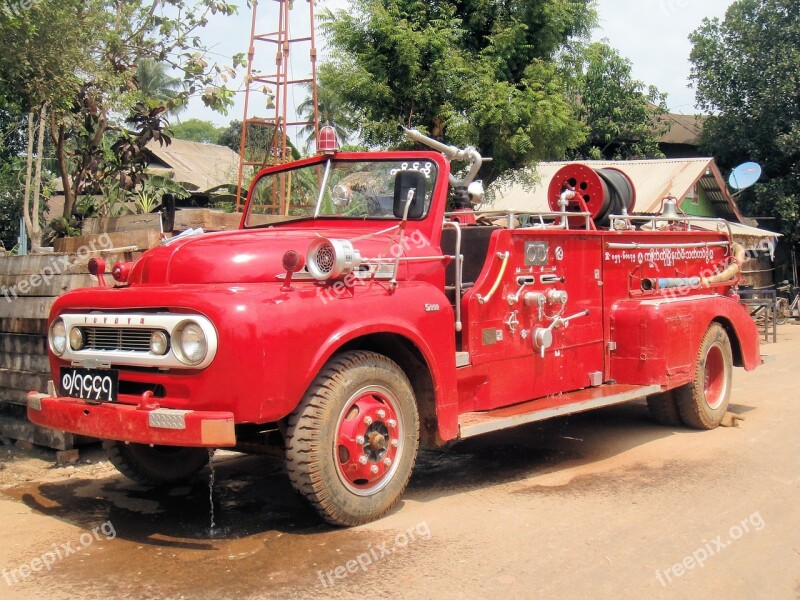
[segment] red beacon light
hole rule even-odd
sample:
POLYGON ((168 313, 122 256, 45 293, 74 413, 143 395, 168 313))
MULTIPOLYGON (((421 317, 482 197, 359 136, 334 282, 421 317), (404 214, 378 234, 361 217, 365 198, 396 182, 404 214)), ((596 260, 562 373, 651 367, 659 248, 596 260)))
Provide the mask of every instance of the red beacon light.
POLYGON ((337 140, 335 130, 332 126, 325 126, 320 128, 317 140, 317 152, 320 153, 331 154, 337 152, 339 149, 337 140))
POLYGON ((127 283, 130 272, 131 267, 131 263, 126 262, 124 263, 118 263, 113 267, 112 272, 112 276, 114 280, 120 283, 127 283))

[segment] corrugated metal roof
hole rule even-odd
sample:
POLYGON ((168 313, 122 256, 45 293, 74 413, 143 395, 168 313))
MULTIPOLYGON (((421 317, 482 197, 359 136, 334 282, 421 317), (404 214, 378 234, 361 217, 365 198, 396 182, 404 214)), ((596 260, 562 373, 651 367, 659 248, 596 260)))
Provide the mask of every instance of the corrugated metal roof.
POLYGON ((718 212, 718 216, 741 222, 741 216, 735 203, 728 193, 723 179, 712 158, 618 161, 590 161, 544 162, 537 164, 536 171, 540 182, 529 190, 523 185, 499 186, 495 191, 495 199, 491 206, 481 207, 485 209, 541 212, 550 211, 547 197, 548 185, 557 171, 565 166, 576 162, 597 169, 613 167, 622 171, 631 179, 636 190, 636 204, 633 212, 651 214, 659 212, 663 198, 674 195, 681 203, 688 196, 694 196, 694 188, 696 184, 702 185, 718 212))
POLYGON ((145 148, 157 160, 149 162, 148 171, 154 173, 171 173, 175 181, 182 184, 188 189, 196 191, 206 191, 224 184, 236 184, 239 158, 237 153, 225 146, 195 142, 173 138, 171 144, 162 146, 157 142, 151 141, 145 148))
POLYGON ((659 139, 659 143, 674 144, 682 144, 698 146, 705 122, 708 117, 704 115, 685 115, 673 113, 669 113, 662 118, 671 125, 670 130, 659 139))
MULTIPOLYGON (((734 238, 756 238, 760 239, 767 238, 776 238, 781 237, 783 235, 755 227, 750 226, 739 223, 729 223, 732 234, 734 238)), ((701 222, 694 222, 690 223, 692 227, 711 231, 715 231, 719 228, 713 224, 705 224, 701 222)))

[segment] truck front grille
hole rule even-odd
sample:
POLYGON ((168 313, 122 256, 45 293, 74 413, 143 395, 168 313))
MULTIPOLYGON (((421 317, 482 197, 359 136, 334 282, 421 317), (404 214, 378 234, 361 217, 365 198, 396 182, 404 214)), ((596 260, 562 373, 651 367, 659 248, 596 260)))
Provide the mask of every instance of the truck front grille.
POLYGON ((152 333, 156 329, 132 328, 90 327, 82 328, 86 337, 85 350, 118 350, 140 352, 150 352, 150 338, 152 333))

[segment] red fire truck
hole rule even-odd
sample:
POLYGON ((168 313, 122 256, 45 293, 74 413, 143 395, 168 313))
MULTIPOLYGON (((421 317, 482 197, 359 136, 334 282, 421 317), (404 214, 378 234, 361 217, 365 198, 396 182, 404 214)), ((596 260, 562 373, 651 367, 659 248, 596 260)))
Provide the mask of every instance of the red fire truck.
POLYGON ((406 129, 407 136, 432 150, 344 154, 332 148, 312 158, 261 170, 253 181, 238 231, 215 233, 189 232, 166 241, 134 262, 114 265, 109 283, 101 260, 93 263, 99 286, 70 292, 57 300, 50 315, 49 340, 53 381, 47 392, 28 395, 28 418, 39 425, 102 439, 111 461, 124 475, 148 484, 170 484, 202 470, 213 447, 262 452, 266 447, 280 448, 292 483, 331 524, 356 525, 381 517, 398 501, 410 477, 420 444, 430 447, 513 426, 643 398, 658 421, 710 430, 718 426, 728 407, 733 366, 752 370, 761 364, 757 330, 735 294, 744 253, 721 221, 717 231, 701 230, 667 198, 662 215, 633 215, 634 188, 622 172, 570 165, 550 183, 550 213, 475 213, 468 207, 484 195, 476 176, 483 160, 474 148, 457 149, 406 129), (451 174, 451 161, 468 166, 451 174))

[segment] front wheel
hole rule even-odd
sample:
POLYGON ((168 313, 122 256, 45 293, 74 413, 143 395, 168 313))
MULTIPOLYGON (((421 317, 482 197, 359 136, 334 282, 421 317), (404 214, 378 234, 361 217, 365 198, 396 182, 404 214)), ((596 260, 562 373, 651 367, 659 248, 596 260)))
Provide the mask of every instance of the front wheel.
POLYGON ((729 338, 724 328, 713 322, 706 332, 701 343, 696 361, 694 381, 675 390, 675 396, 682 420, 688 426, 699 429, 714 429, 719 425, 728 408, 732 378, 732 352, 729 338))
POLYGON ((210 459, 209 451, 205 448, 161 446, 156 446, 107 440, 102 443, 109 460, 119 471, 133 481, 147 485, 161 485, 181 482, 189 478, 208 464, 210 459))
POLYGON ((383 355, 365 351, 349 351, 333 357, 315 379, 298 406, 288 419, 286 457, 287 471, 294 488, 305 496, 326 521, 338 526, 355 526, 375 520, 387 513, 398 501, 410 478, 418 448, 419 417, 411 384, 398 365, 383 355))

